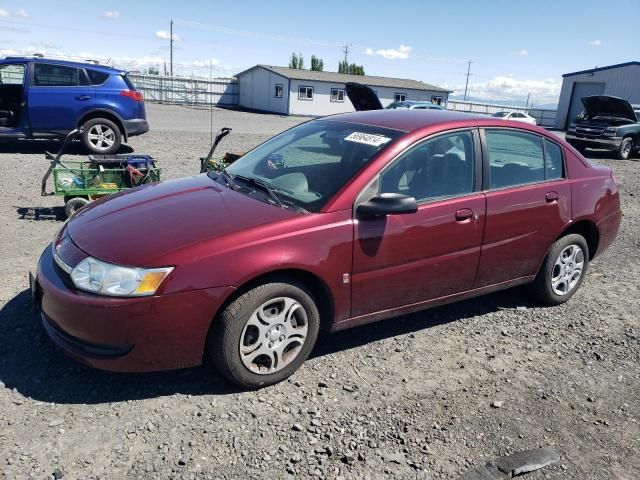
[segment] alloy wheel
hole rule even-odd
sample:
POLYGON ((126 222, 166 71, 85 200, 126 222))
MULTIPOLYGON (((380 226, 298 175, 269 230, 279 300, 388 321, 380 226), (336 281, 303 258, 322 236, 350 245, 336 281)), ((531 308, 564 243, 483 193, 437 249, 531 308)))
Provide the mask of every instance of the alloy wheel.
POLYGON ((88 141, 92 144, 95 149, 99 151, 106 151, 114 145, 116 138, 116 133, 109 126, 101 124, 92 125, 87 133, 88 141))
POLYGON ((553 292, 558 296, 562 296, 566 295, 574 289, 579 282, 583 272, 585 259, 583 250, 579 245, 571 244, 562 250, 555 262, 551 277, 551 284, 553 292))
POLYGON ((281 370, 291 363, 299 354, 307 338, 308 326, 308 318, 304 307, 295 299, 288 297, 279 297, 270 300, 259 306, 251 315, 244 326, 240 339, 239 351, 242 362, 247 369, 254 373, 263 375, 270 374, 281 370))

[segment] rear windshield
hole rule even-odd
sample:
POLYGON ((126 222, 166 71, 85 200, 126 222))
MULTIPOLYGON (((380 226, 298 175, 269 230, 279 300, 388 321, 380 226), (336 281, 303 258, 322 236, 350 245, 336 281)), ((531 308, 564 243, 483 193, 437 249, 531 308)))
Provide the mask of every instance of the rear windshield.
POLYGON ((133 91, 136 90, 135 86, 131 80, 125 75, 123 75, 123 78, 125 82, 129 89, 133 91))
POLYGON ((508 112, 497 112, 492 115, 494 117, 505 117, 510 113, 508 112))
POLYGON ((92 85, 100 85, 104 83, 109 78, 109 74, 100 71, 89 69, 85 69, 92 85))

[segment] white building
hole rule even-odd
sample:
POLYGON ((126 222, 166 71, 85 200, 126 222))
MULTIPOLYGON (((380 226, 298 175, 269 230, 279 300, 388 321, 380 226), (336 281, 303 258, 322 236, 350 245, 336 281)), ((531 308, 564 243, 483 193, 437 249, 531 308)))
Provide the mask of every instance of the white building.
POLYGON ((346 82, 357 82, 370 86, 378 95, 383 106, 396 101, 408 100, 423 101, 446 104, 450 90, 413 80, 383 77, 350 75, 331 72, 322 72, 264 65, 257 65, 236 75, 239 85, 239 105, 245 108, 268 112, 295 115, 320 116, 354 111, 353 106, 347 97, 344 89, 346 82))
POLYGON ((625 63, 564 74, 562 86, 556 117, 555 128, 566 129, 577 114, 585 109, 580 99, 585 96, 598 95, 606 95, 620 97, 627 100, 632 104, 640 104, 640 61, 633 61, 625 63))

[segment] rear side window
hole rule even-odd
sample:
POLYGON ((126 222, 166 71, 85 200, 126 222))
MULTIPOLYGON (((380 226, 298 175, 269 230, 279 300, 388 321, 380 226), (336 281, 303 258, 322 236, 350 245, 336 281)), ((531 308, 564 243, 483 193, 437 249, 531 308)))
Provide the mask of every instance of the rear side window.
POLYGON ((34 86, 79 86, 79 71, 77 68, 65 66, 49 64, 36 63, 34 67, 34 86))
POLYGON ((564 178, 564 165, 562 152, 562 148, 556 144, 544 138, 545 158, 545 179, 550 180, 564 178))
POLYGON ((486 130, 486 139, 490 168, 490 188, 500 188, 544 181, 544 162, 542 138, 537 135, 509 130, 486 130))
POLYGON ((110 74, 90 69, 86 69, 87 74, 92 85, 100 85, 106 82, 106 81, 109 77, 109 75, 110 74))
POLYGON ((129 78, 125 75, 122 76, 128 88, 133 91, 136 90, 135 86, 129 78))

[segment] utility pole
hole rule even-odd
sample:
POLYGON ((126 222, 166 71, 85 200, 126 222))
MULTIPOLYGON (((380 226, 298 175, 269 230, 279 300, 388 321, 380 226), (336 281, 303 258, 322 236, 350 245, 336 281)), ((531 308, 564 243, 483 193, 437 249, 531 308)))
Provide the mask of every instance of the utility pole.
POLYGON ((528 92, 527 98, 525 106, 525 109, 528 108, 530 99, 530 92, 528 92))
POLYGON ((469 76, 473 74, 470 73, 470 67, 473 62, 470 59, 468 62, 468 69, 466 75, 466 81, 465 88, 464 97, 463 97, 466 102, 467 99, 468 86, 469 80, 469 76))
POLYGON ((173 74, 173 43, 174 39, 173 34, 173 19, 171 19, 170 24, 170 75, 172 78, 173 74))
POLYGON ((344 59, 345 65, 347 65, 349 49, 351 45, 350 44, 346 44, 343 49, 344 55, 344 59))

